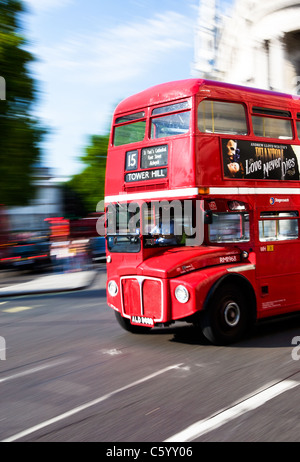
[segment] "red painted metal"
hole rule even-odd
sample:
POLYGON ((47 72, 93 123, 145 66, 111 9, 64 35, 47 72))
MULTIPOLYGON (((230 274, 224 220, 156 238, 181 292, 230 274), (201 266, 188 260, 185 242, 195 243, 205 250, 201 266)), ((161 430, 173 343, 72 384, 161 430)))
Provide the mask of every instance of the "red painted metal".
MULTIPOLYGON (((107 293, 108 304, 129 318, 130 313, 138 314, 142 303, 141 296, 145 299, 145 315, 165 323, 185 318, 203 309, 210 293, 222 278, 239 275, 254 292, 256 318, 261 318, 300 310, 300 267, 298 263, 300 252, 300 240, 279 240, 270 244, 259 240, 259 221, 261 212, 294 210, 300 214, 300 180, 290 180, 255 178, 226 178, 223 171, 222 140, 228 140, 232 136, 227 134, 201 133, 197 126, 197 108, 202 99, 242 103, 247 114, 248 135, 233 135, 236 141, 254 143, 263 147, 276 146, 286 151, 291 147, 298 152, 295 147, 300 146, 296 125, 297 116, 300 112, 300 98, 296 96, 199 79, 190 79, 155 86, 122 101, 115 109, 108 152, 105 192, 107 202, 123 202, 128 198, 133 201, 196 198, 203 201, 207 210, 212 201, 216 203, 217 210, 225 211, 229 200, 237 200, 245 203, 249 212, 250 238, 248 242, 219 245, 207 242, 207 234, 203 245, 194 247, 148 249, 141 246, 141 251, 134 253, 117 253, 106 251, 111 260, 107 265, 108 284, 113 279, 119 288, 117 295, 113 296, 107 293), (126 152, 136 151, 140 157, 142 148, 153 148, 159 145, 168 145, 167 176, 129 183, 125 179, 126 152), (191 123, 189 132, 180 135, 151 140, 150 124, 152 109, 189 100, 191 107, 191 123), (251 119, 251 113, 253 106, 290 111, 294 139, 262 138, 254 135, 251 119), (146 124, 145 136, 142 141, 119 146, 113 146, 113 135, 116 118, 144 111, 146 124), (174 296, 175 288, 181 284, 189 290, 190 298, 186 304, 179 303, 174 296)), ((145 172, 138 163, 134 172, 145 172)))

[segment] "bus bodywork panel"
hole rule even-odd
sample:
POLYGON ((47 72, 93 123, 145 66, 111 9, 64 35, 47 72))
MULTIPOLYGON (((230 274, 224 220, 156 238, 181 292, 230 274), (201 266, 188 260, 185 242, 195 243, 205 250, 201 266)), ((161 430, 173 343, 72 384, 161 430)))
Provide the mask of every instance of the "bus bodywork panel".
MULTIPOLYGON (((237 248, 215 247, 188 247, 184 249, 170 249, 148 259, 136 266, 123 262, 124 266, 119 266, 116 274, 111 274, 108 282, 113 279, 118 284, 118 293, 113 297, 108 293, 107 303, 126 317, 139 316, 143 315, 154 319, 155 323, 166 323, 189 316, 201 310, 208 293, 216 282, 222 277, 232 275, 236 266, 236 271, 246 270, 241 261, 241 253, 237 248), (184 305, 178 302, 174 295, 175 288, 182 283, 189 290, 189 300, 184 305)), ((248 263, 245 268, 253 267, 248 263)))
POLYGON ((176 100, 189 97, 197 94, 199 87, 205 81, 201 79, 185 79, 187 80, 176 81, 164 84, 161 84, 147 89, 134 95, 130 96, 119 103, 115 110, 115 114, 118 115, 132 111, 138 110, 148 106, 163 104, 176 100))
POLYGON ((226 263, 227 262, 236 262, 240 261, 240 252, 237 248, 215 247, 211 246, 199 247, 195 247, 175 248, 166 250, 155 256, 144 261, 137 269, 139 274, 163 278, 174 278, 186 273, 208 267, 226 263))
POLYGON ((253 297, 253 313, 255 313, 255 304, 254 293, 251 293, 251 284, 255 284, 255 268, 252 264, 240 265, 225 264, 215 267, 207 267, 181 276, 177 278, 163 279, 151 276, 143 276, 137 275, 123 276, 115 278, 119 288, 118 293, 116 297, 111 297, 108 293, 107 300, 109 305, 124 316, 130 319, 134 316, 144 316, 154 320, 154 325, 162 323, 166 324, 178 320, 182 320, 206 308, 207 303, 220 283, 227 281, 233 281, 237 284, 245 287, 253 297), (183 304, 178 301, 175 296, 175 289, 181 284, 188 290, 189 298, 187 302, 183 304))
MULTIPOLYGON (((124 173, 127 153, 131 153, 130 145, 114 148, 113 155, 107 157, 107 170, 111 173, 107 179, 106 177, 105 196, 116 196, 123 193, 128 194, 139 191, 150 190, 180 189, 186 187, 191 187, 195 186, 195 173, 194 138, 190 136, 184 135, 176 138, 176 155, 173 156, 173 150, 174 143, 171 141, 166 142, 159 140, 154 140, 147 144, 148 148, 168 145, 168 155, 169 161, 166 167, 168 172, 166 177, 161 174, 160 169, 146 169, 138 168, 133 172, 124 173), (148 179, 146 174, 150 170, 155 170, 158 174, 152 179, 148 179)), ((135 151, 145 148, 145 142, 139 142, 134 145, 135 151)))
POLYGON ((192 315, 199 311, 207 309, 209 302, 220 284, 231 282, 241 287, 251 300, 251 307, 249 304, 249 310, 252 310, 254 317, 256 309, 256 302, 254 292, 252 288, 255 284, 255 266, 250 263, 235 265, 224 265, 217 267, 209 267, 200 271, 182 276, 176 279, 170 280, 170 292, 172 300, 172 319, 177 320, 184 318, 185 316, 192 315), (179 303, 174 295, 176 287, 182 284, 187 288, 190 294, 190 298, 186 304, 179 303))

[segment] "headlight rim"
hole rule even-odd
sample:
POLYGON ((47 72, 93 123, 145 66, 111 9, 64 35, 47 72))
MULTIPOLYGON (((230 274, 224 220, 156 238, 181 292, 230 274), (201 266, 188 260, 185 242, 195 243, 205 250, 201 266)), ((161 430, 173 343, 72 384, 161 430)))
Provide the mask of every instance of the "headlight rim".
POLYGON ((175 297, 178 302, 184 304, 188 302, 190 298, 190 294, 188 290, 184 285, 180 284, 175 288, 175 297), (184 298, 177 293, 180 291, 185 294, 184 298))
POLYGON ((119 290, 118 285, 115 280, 110 280, 108 284, 108 289, 109 295, 113 297, 117 296, 119 290), (113 290, 112 288, 113 286, 113 290))

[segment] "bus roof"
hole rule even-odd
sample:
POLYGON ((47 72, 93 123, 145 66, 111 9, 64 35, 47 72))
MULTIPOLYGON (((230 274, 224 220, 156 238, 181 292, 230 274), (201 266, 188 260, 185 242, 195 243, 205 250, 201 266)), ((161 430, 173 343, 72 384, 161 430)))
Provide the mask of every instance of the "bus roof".
POLYGON ((251 87, 244 86, 204 79, 188 79, 182 80, 174 81, 153 86, 143 91, 129 97, 120 102, 116 108, 115 113, 116 114, 122 113, 143 108, 148 106, 155 105, 178 99, 189 97, 197 94, 201 86, 201 90, 214 87, 217 90, 223 90, 225 95, 228 90, 232 95, 232 91, 239 91, 246 95, 254 94, 267 97, 271 97, 275 99, 296 100, 299 102, 300 97, 296 95, 290 95, 285 93, 281 93, 268 90, 264 90, 251 87))

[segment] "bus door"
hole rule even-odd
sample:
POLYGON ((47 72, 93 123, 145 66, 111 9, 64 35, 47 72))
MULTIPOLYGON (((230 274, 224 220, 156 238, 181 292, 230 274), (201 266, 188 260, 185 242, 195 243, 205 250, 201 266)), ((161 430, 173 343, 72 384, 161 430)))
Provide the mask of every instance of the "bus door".
POLYGON ((260 300, 262 311, 267 313, 273 311, 280 313, 297 306, 300 299, 300 267, 297 256, 300 250, 299 233, 299 215, 297 211, 270 211, 258 210, 258 222, 259 242, 256 263, 256 268, 258 280, 258 300, 260 300))

